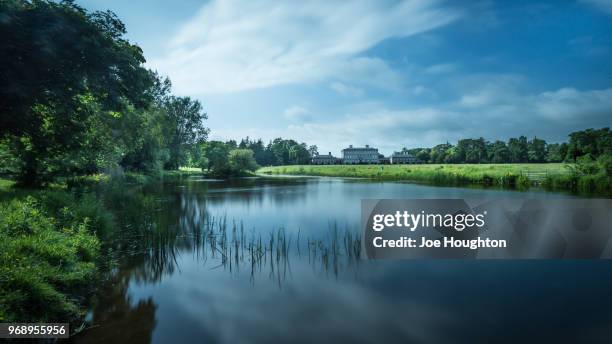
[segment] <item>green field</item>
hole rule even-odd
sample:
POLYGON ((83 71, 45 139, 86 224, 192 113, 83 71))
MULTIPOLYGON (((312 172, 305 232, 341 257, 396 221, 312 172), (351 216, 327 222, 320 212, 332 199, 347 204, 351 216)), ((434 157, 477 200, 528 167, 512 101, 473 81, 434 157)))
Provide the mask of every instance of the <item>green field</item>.
POLYGON ((262 167, 256 173, 263 174, 275 174, 366 178, 382 180, 390 180, 420 182, 438 185, 468 185, 473 184, 478 185, 516 187, 527 187, 531 185, 543 183, 547 180, 566 177, 570 172, 569 164, 553 163, 546 164, 433 164, 411 165, 303 165, 262 167))

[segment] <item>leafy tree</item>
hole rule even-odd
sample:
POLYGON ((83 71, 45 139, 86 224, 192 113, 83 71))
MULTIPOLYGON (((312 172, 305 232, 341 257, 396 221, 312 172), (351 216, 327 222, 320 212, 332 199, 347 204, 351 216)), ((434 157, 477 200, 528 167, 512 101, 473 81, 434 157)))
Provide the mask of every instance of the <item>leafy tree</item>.
POLYGON ((179 97, 171 96, 164 104, 164 109, 167 115, 166 137, 169 138, 168 146, 169 152, 169 159, 166 165, 167 168, 176 169, 185 161, 186 146, 196 144, 204 141, 208 134, 208 129, 204 127, 203 121, 207 119, 207 115, 202 112, 202 107, 199 101, 186 97, 179 97))
POLYGON ((168 141, 166 135, 168 131, 166 127, 168 124, 166 112, 164 108, 164 103, 170 98, 171 83, 169 79, 160 77, 157 73, 151 73, 154 80, 152 87, 147 90, 153 102, 145 109, 139 111, 136 123, 131 127, 129 131, 135 141, 130 145, 131 149, 126 152, 121 161, 120 165, 128 169, 148 172, 155 171, 161 171, 169 159, 170 154, 167 145, 168 141))
POLYGON ((424 149, 419 149, 415 156, 418 160, 419 161, 423 163, 426 163, 430 161, 430 149, 422 148, 424 149))
POLYGON ((452 146, 451 144, 447 143, 443 144, 442 144, 434 146, 431 150, 430 157, 430 162, 435 163, 444 163, 446 160, 446 153, 452 146))
POLYGON ((460 163, 461 161, 461 157, 456 147, 455 146, 451 146, 445 151, 444 156, 444 163, 460 163))
POLYGON ((230 148, 234 149, 238 148, 237 142, 235 140, 231 139, 226 142, 226 143, 230 148))
POLYGON ((228 159, 232 175, 242 175, 246 172, 251 172, 257 170, 258 166, 254 158, 253 150, 248 149, 234 149, 229 152, 228 159))
POLYGON ((510 138, 508 142, 508 147, 510 154, 510 162, 515 163, 521 163, 528 162, 528 146, 527 139, 525 136, 521 136, 518 138, 510 138))
POLYGON ((308 154, 309 152, 310 157, 313 157, 319 154, 318 149, 319 148, 315 145, 310 145, 308 149, 308 154))
POLYGON ((307 164, 311 161, 311 156, 305 143, 297 144, 289 146, 289 156, 291 164, 307 164))
POLYGON ((567 143, 561 143, 563 144, 556 143, 554 144, 548 144, 547 147, 547 152, 546 161, 555 163, 563 161, 567 154, 567 143))
POLYGON ((528 158, 529 162, 540 163, 546 161, 547 151, 546 141, 535 137, 528 142, 528 158))
POLYGON ((246 139, 242 139, 238 145, 238 148, 245 149, 250 149, 254 152, 254 157, 257 163, 262 166, 271 165, 273 161, 273 157, 266 147, 261 139, 256 140, 252 140, 248 137, 244 138, 246 139))
POLYGON ((510 161, 510 152, 505 142, 498 140, 489 145, 488 153, 488 157, 490 162, 495 163, 506 163, 510 161))
POLYGON ((265 148, 271 152, 273 166, 274 165, 308 164, 312 156, 306 144, 304 143, 298 143, 292 139, 287 140, 280 138, 276 138, 265 148))
MULTIPOLYGON (((108 135, 107 129, 117 130, 121 128, 127 107, 144 107, 150 100, 150 94, 144 91, 152 85, 151 74, 141 65, 145 62, 141 49, 122 38, 125 28, 112 12, 97 12, 89 13, 71 1, 57 3, 44 0, 32 1, 0 1, 0 40, 2 44, 0 57, 0 136, 10 139, 18 157, 21 161, 19 179, 22 184, 31 185, 39 184, 58 174, 66 173, 65 158, 79 156, 78 152, 88 148, 90 153, 96 152, 96 146, 102 142, 99 136, 92 141, 89 135, 108 135), (102 127, 90 129, 91 124, 102 127)), ((101 157, 89 156, 86 164, 100 159, 105 160, 113 156, 105 146, 101 157)), ((67 164, 69 169, 79 163, 78 159, 67 164)))
POLYGON ((576 161, 578 157, 589 154, 593 157, 597 157, 603 154, 612 154, 612 133, 607 127, 596 130, 594 129, 588 129, 581 131, 574 132, 569 135, 570 139, 568 145, 568 149, 566 159, 570 161, 576 161))
POLYGON ((228 160, 228 156, 232 146, 220 141, 211 141, 204 144, 204 155, 207 160, 208 164, 207 168, 212 175, 221 176, 226 176, 230 174, 230 166, 228 160))
POLYGON ((459 140, 456 149, 456 162, 476 163, 485 162, 487 154, 486 151, 485 142, 483 138, 477 139, 465 139, 459 140))

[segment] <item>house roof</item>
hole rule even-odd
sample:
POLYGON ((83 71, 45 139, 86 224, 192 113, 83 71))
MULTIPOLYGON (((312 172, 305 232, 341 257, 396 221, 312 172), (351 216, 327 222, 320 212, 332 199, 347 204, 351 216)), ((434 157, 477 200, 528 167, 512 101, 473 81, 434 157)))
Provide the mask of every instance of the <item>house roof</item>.
POLYGON ((378 149, 377 148, 369 147, 350 147, 342 149, 342 151, 352 150, 353 151, 378 151, 378 149))

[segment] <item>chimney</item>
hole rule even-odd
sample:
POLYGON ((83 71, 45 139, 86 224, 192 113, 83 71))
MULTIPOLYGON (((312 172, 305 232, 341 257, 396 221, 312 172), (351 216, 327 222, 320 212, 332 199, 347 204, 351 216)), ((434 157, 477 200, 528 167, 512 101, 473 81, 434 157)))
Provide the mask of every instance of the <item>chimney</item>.
POLYGON ((328 152, 328 155, 331 156, 331 152, 328 152))
POLYGON ((349 148, 353 148, 353 147, 352 143, 350 146, 349 144, 349 148))
POLYGON ((366 143, 365 148, 369 148, 369 144, 368 146, 366 143))

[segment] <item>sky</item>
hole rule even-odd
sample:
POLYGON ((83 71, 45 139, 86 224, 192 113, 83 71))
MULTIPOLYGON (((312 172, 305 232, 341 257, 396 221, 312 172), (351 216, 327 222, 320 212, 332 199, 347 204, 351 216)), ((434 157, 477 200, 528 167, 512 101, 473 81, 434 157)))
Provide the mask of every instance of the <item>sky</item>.
POLYGON ((251 0, 170 1, 76 0, 80 5, 91 10, 112 9, 127 26, 127 38, 142 48, 149 67, 170 78, 176 95, 192 97, 201 101, 209 117, 206 124, 211 130, 210 139, 262 138, 266 142, 277 137, 290 138, 318 147, 320 152, 338 154, 343 147, 371 145, 387 155, 402 148, 427 147, 468 137, 505 140, 522 135, 543 138, 551 142, 565 141, 570 131, 612 126, 612 0, 542 1, 323 0, 319 1, 251 0))

